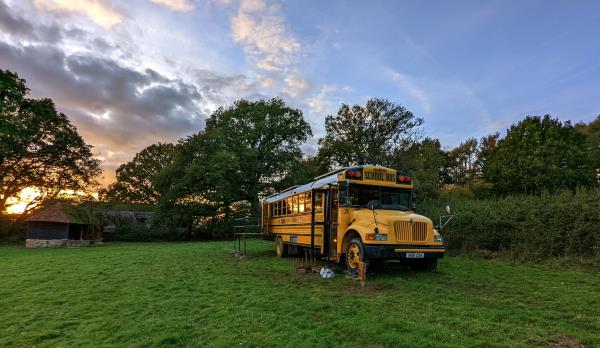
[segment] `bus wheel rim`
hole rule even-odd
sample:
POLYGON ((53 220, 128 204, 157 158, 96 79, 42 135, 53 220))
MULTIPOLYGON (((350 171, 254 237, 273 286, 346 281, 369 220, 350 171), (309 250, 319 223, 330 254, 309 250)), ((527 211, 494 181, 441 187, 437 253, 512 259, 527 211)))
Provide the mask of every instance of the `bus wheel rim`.
POLYGON ((347 257, 348 263, 349 266, 353 269, 354 269, 358 267, 358 263, 360 260, 360 251, 359 247, 355 244, 351 244, 348 249, 347 257))

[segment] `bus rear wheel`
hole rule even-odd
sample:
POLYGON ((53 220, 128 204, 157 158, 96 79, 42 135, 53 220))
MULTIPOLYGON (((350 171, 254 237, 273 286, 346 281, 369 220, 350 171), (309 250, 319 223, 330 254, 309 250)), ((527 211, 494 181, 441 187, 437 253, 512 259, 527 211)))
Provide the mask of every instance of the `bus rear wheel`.
POLYGON ((287 245, 284 244, 281 236, 278 236, 276 240, 276 251, 277 257, 282 258, 286 258, 288 255, 288 249, 287 245))
POLYGON ((349 272, 354 273, 354 274, 358 273, 359 266, 359 262, 366 262, 366 259, 364 255, 364 247, 361 238, 353 238, 348 244, 346 248, 345 253, 346 266, 349 272))

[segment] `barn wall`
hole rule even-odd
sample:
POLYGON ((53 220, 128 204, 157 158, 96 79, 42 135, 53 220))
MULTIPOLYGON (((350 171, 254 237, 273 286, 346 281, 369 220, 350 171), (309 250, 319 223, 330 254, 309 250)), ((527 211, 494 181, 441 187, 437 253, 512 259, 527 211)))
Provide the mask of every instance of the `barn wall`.
POLYGON ((29 222, 27 232, 27 239, 40 239, 44 240, 61 239, 68 239, 69 233, 68 224, 63 223, 51 222, 29 222))

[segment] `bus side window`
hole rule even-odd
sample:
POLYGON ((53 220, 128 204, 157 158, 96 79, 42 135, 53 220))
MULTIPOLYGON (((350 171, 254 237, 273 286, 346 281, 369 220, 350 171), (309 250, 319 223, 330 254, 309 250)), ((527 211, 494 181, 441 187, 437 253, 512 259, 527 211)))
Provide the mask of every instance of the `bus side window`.
POLYGON ((298 195, 299 201, 299 211, 300 213, 304 213, 305 209, 305 197, 304 193, 302 193, 298 195))
POLYGON ((306 194, 305 192, 305 211, 307 212, 311 212, 312 208, 312 201, 311 192, 307 192, 306 194))
POLYGON ((292 199, 293 198, 289 197, 284 201, 286 202, 287 210, 287 214, 290 215, 293 213, 292 200, 292 199))
POLYGON ((298 213, 298 196, 296 195, 295 194, 292 198, 293 213, 298 213))
POLYGON ((282 207, 282 215, 287 215, 287 206, 285 200, 283 200, 281 201, 282 207))
POLYGON ((317 193, 315 197, 315 213, 322 213, 323 194, 324 193, 317 193))
POLYGON ((269 214, 272 218, 274 215, 274 203, 270 203, 269 206, 269 214))
POLYGON ((331 211, 331 221, 336 222, 337 222, 338 207, 339 205, 338 198, 338 194, 335 189, 334 191, 332 188, 331 195, 332 202, 331 211))

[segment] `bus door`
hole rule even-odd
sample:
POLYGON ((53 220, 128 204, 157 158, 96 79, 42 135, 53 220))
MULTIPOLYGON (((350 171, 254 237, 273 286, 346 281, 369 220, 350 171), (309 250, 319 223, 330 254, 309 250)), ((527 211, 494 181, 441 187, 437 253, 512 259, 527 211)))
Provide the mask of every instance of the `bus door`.
POLYGON ((331 188, 325 192, 325 205, 324 218, 325 222, 324 226, 323 247, 323 256, 328 259, 337 259, 337 240, 338 218, 338 208, 339 204, 338 199, 338 188, 331 188))

